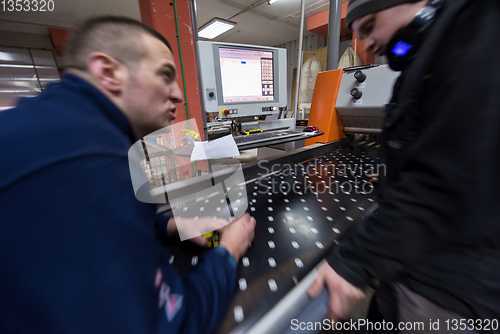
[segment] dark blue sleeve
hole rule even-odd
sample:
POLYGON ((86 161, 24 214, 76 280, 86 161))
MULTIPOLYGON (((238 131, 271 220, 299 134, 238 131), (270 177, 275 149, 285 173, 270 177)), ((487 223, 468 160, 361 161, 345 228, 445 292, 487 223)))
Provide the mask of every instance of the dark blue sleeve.
POLYGON ((172 237, 168 235, 167 229, 168 223, 170 218, 172 218, 172 214, 167 213, 165 214, 160 214, 156 216, 155 220, 155 224, 154 224, 157 236, 161 239, 164 240, 169 239, 167 238, 172 237))
POLYGON ((227 309, 236 281, 236 273, 237 265, 236 261, 228 252, 225 248, 217 247, 207 252, 202 256, 201 263, 194 269, 183 275, 183 279, 184 289, 188 307, 181 333, 211 333, 227 309), (216 279, 207 279, 212 277, 216 279))

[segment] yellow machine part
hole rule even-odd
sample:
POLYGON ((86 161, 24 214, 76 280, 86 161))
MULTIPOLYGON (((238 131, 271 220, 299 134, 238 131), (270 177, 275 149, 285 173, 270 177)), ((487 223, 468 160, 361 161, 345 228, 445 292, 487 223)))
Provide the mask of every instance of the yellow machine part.
POLYGON ((243 132, 247 135, 254 133, 259 133, 264 132, 260 129, 253 129, 251 130, 245 131, 243 132))

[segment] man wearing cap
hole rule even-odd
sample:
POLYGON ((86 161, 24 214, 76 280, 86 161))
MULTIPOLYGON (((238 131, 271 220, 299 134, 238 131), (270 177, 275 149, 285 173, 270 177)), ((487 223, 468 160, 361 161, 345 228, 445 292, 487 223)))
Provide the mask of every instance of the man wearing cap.
POLYGON ((380 155, 387 168, 387 175, 380 175, 379 210, 362 224, 356 232, 346 237, 328 257, 309 293, 315 297, 326 283, 330 294, 330 311, 334 319, 346 318, 350 310, 364 297, 363 287, 380 285, 374 300, 379 312, 388 321, 422 321, 426 327, 418 332, 429 332, 431 322, 440 321, 438 330, 434 324, 433 332, 455 331, 474 332, 485 328, 488 321, 498 324, 488 328, 497 332, 500 312, 500 210, 497 193, 500 183, 497 173, 500 166, 500 66, 498 61, 500 26, 500 2, 496 0, 475 1, 471 0, 423 1, 393 0, 351 0, 348 5, 346 23, 365 43, 365 49, 388 57, 391 68, 403 71, 395 86, 391 103, 386 107, 380 155), (407 53, 399 53, 394 47, 400 43, 405 43, 407 53), (404 39, 411 34, 411 44, 404 39))

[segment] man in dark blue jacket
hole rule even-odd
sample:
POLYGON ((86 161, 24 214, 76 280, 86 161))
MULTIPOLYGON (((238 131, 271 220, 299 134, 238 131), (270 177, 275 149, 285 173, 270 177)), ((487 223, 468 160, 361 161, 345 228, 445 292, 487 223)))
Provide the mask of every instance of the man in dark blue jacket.
POLYGON ((322 268, 320 277, 309 291, 316 295, 325 281, 330 291, 332 314, 337 318, 345 317, 350 308, 363 297, 362 288, 376 280, 385 288, 390 287, 396 300, 392 306, 399 321, 417 321, 425 324, 424 333, 437 331, 436 326, 431 329, 428 323, 440 321, 439 331, 459 331, 500 330, 500 209, 498 202, 500 155, 500 66, 498 62, 500 26, 500 2, 496 0, 475 1, 471 0, 424 1, 414 0, 350 0, 346 22, 365 43, 365 48, 381 55, 388 54, 390 67, 403 71, 394 89, 392 101, 386 108, 380 156, 387 167, 387 175, 380 175, 380 206, 377 214, 368 218, 356 232, 348 236, 328 258, 329 265, 322 268), (405 44, 401 43, 402 49, 392 48, 409 36, 415 38, 408 55, 404 55, 405 44))
POLYGON ((0 333, 204 333, 212 331, 228 304, 235 284, 237 263, 253 238, 254 219, 246 214, 225 228, 218 248, 208 251, 193 269, 180 276, 169 262, 169 256, 155 234, 155 205, 140 202, 135 198, 128 165, 128 150, 137 139, 169 125, 175 117, 175 104, 184 100, 176 82, 176 69, 168 43, 159 33, 138 22, 126 18, 106 17, 91 20, 76 30, 68 50, 70 65, 61 82, 50 86, 36 98, 20 100, 17 107, 0 113, 0 206, 0 333))

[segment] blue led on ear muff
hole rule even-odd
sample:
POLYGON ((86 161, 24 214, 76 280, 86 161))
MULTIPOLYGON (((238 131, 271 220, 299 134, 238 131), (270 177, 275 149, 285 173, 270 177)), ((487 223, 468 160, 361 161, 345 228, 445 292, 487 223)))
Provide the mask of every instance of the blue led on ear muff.
POLYGON ((424 8, 420 10, 410 24, 397 31, 387 46, 386 55, 387 53, 388 63, 390 68, 396 71, 402 71, 408 67, 417 51, 421 41, 423 34, 433 21, 436 15, 437 10, 444 4, 445 0, 429 0, 424 8))
POLYGON ((403 41, 398 41, 394 46, 391 51, 394 55, 402 57, 402 56, 406 56, 409 52, 413 45, 407 43, 403 41))

